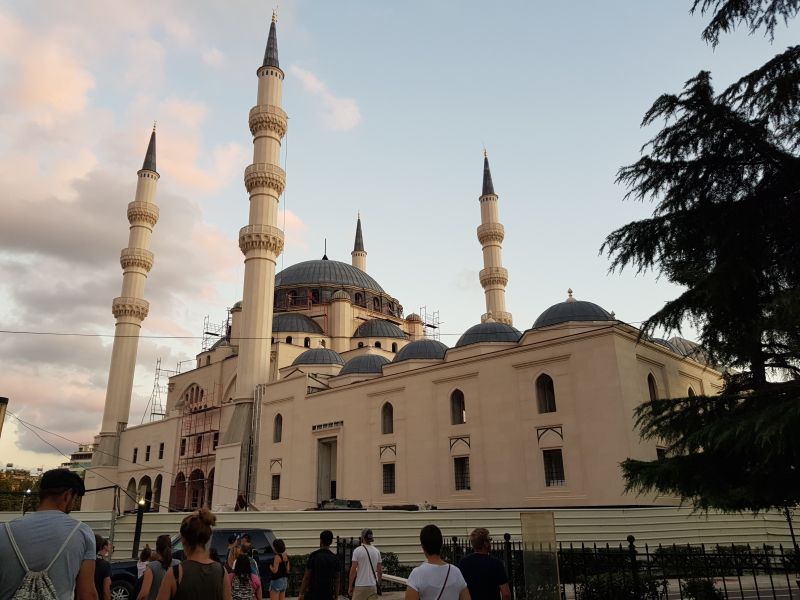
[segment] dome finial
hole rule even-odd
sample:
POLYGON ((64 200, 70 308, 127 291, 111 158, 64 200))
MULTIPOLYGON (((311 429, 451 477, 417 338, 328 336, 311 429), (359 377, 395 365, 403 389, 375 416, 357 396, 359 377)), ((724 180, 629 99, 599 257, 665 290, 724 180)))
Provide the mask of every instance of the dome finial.
POLYGON ((272 12, 272 23, 277 23, 277 5, 276 7, 272 12))
POLYGON ((153 129, 154 134, 156 131, 157 121, 154 120, 153 129))
POLYGON ((573 296, 573 292, 572 288, 568 288, 567 293, 568 291, 568 297, 566 300, 566 302, 576 302, 575 298, 573 296))

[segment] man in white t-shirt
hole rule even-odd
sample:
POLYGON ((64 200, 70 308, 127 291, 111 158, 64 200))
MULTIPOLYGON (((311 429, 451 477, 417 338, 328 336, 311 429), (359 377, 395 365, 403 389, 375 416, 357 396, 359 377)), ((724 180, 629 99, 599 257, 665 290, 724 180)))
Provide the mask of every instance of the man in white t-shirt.
POLYGON ((40 501, 37 511, 7 523, 22 559, 17 553, 5 527, 0 527, 0 599, 11 598, 22 583, 26 573, 23 561, 28 570, 38 571, 46 569, 50 565, 47 571, 59 600, 97 600, 94 581, 96 548, 94 532, 84 523, 80 523, 68 515, 78 498, 85 493, 84 481, 76 474, 66 469, 54 469, 44 473, 40 481, 40 501))
POLYGON ((353 551, 351 568, 349 575, 349 594, 353 600, 367 600, 377 597, 377 586, 381 584, 382 574, 381 554, 378 549, 372 545, 374 538, 372 530, 367 528, 361 531, 361 545, 353 551))
POLYGON ((413 569, 408 579, 405 600, 470 600, 470 594, 465 579, 458 568, 444 561, 440 556, 443 543, 443 537, 441 531, 436 525, 431 524, 422 528, 420 535, 420 542, 427 561, 413 569))

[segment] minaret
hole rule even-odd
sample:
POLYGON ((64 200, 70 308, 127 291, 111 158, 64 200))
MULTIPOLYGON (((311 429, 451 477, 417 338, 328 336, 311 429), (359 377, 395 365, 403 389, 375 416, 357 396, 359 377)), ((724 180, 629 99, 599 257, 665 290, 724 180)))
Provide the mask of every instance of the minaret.
POLYGON ((366 260, 367 254, 364 248, 360 215, 359 213, 357 220, 354 248, 351 254, 351 265, 366 273, 366 260))
POLYGON ((130 226, 128 247, 122 250, 120 260, 123 271, 122 294, 112 301, 112 312, 116 319, 115 331, 102 425, 92 463, 98 466, 109 466, 118 464, 119 437, 128 422, 141 322, 148 316, 149 304, 143 297, 146 278, 153 265, 154 255, 149 249, 153 229, 159 217, 159 210, 154 201, 159 175, 156 170, 156 133, 154 125, 142 168, 137 174, 138 179, 134 202, 128 203, 127 214, 130 226))
POLYGON ((249 222, 239 232, 239 246, 244 255, 245 270, 236 387, 234 399, 236 405, 225 442, 242 442, 239 476, 239 488, 246 491, 253 489, 257 460, 257 448, 249 449, 253 429, 253 401, 256 385, 267 383, 270 370, 270 353, 276 261, 284 246, 284 232, 277 227, 279 198, 285 187, 285 173, 279 166, 282 139, 286 132, 288 120, 287 115, 281 107, 284 72, 279 68, 276 26, 277 16, 273 13, 263 64, 257 69, 258 85, 257 103, 249 112, 249 125, 253 138, 253 163, 245 169, 244 182, 249 195, 249 222), (230 435, 237 439, 226 439, 230 435))
POLYGON ((486 151, 484 149, 484 165, 482 193, 479 200, 481 209, 481 224, 477 229, 478 240, 482 244, 484 267, 479 274, 480 282, 485 292, 487 313, 480 318, 483 323, 488 319, 512 325, 512 315, 506 310, 505 295, 505 288, 508 281, 508 272, 502 265, 502 242, 504 238, 504 226, 499 222, 498 197, 494 191, 493 184, 486 151))

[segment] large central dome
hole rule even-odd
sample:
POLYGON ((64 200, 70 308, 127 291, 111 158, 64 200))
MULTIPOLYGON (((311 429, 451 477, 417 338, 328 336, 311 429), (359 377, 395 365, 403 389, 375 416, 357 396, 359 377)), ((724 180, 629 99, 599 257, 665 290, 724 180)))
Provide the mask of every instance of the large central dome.
POLYGON ((288 286, 304 286, 345 287, 366 289, 383 294, 384 290, 375 280, 366 273, 349 264, 333 260, 322 259, 305 261, 288 267, 275 276, 275 287, 288 286))

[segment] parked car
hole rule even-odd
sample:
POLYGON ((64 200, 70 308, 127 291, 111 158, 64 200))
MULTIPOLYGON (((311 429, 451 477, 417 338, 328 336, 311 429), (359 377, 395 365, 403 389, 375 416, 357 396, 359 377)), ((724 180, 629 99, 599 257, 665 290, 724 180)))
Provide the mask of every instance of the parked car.
MULTIPOLYGON (((228 538, 232 535, 238 535, 249 534, 253 548, 253 556, 258 562, 260 575, 263 583, 267 586, 271 576, 269 565, 274 561, 274 553, 272 546, 275 536, 271 529, 247 528, 214 528, 209 547, 215 549, 223 562, 227 558, 228 538)), ((136 560, 135 559, 112 561, 112 577, 111 596, 112 600, 135 600, 132 596, 137 580, 136 560)), ((179 560, 184 560, 185 556, 180 537, 176 536, 172 539, 173 551, 173 557, 179 560)))

